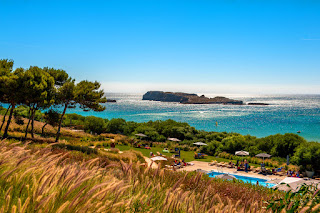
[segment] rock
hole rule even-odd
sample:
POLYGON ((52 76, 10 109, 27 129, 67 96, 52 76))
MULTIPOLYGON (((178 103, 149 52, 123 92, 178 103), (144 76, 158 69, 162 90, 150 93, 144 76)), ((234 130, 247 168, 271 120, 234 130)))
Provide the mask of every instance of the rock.
POLYGON ((179 92, 173 92, 153 91, 149 91, 143 95, 143 100, 161 101, 164 102, 178 102, 184 104, 226 104, 243 105, 243 101, 235 100, 220 96, 218 96, 214 98, 209 98, 202 95, 200 97, 196 94, 183 93, 179 92))
POLYGON ((115 103, 117 101, 112 99, 107 99, 106 103, 107 102, 115 103))
POLYGON ((248 105, 268 105, 270 104, 264 103, 248 103, 248 105))

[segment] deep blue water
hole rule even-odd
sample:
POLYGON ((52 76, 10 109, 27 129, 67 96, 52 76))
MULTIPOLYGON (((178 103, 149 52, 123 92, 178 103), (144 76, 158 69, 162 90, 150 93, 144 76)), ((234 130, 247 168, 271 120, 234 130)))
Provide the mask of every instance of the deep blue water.
MULTIPOLYGON (((267 179, 263 179, 259 178, 244 176, 240 175, 230 174, 235 177, 239 180, 241 180, 247 183, 250 183, 256 185, 258 181, 259 185, 270 188, 276 185, 277 184, 268 183, 264 183, 268 180, 267 179)), ((224 174, 226 173, 223 173, 211 171, 211 172, 208 173, 209 177, 211 177, 213 178, 218 175, 224 174)))
POLYGON ((223 95, 227 97, 245 101, 246 102, 261 102, 271 104, 267 106, 231 105, 187 105, 176 103, 170 103, 151 101, 142 101, 142 94, 107 94, 107 98, 116 99, 118 103, 106 103, 107 110, 100 112, 84 112, 79 109, 68 109, 66 113, 77 113, 85 116, 92 115, 104 118, 123 118, 127 120, 139 122, 145 122, 151 120, 161 120, 172 119, 177 121, 186 122, 198 129, 210 131, 218 131, 237 132, 243 134, 248 134, 261 137, 279 133, 294 133, 301 131, 300 135, 310 141, 316 141, 320 142, 320 95, 242 95, 214 94, 204 94, 209 97, 219 95, 223 95), (214 125, 218 121, 218 126, 214 125))
MULTIPOLYGON (((79 109, 69 109, 68 113, 75 112, 84 115, 93 115, 109 119, 114 118, 123 118, 127 120, 139 122, 145 122, 151 120, 161 120, 172 119, 177 121, 186 122, 198 129, 210 131, 218 131, 237 132, 243 134, 248 134, 261 137, 279 133, 294 133, 301 131, 300 135, 310 141, 320 141, 320 95, 262 95, 258 96, 248 95, 223 95, 227 97, 242 100, 247 103, 250 102, 261 102, 271 104, 266 106, 234 105, 187 105, 176 103, 170 103, 151 101, 142 101, 142 94, 107 94, 107 98, 116 99, 118 103, 106 103, 107 109, 103 112, 84 112, 79 109), (214 125, 218 121, 218 126, 214 125)), ((209 97, 214 97, 214 94, 204 94, 209 97)))

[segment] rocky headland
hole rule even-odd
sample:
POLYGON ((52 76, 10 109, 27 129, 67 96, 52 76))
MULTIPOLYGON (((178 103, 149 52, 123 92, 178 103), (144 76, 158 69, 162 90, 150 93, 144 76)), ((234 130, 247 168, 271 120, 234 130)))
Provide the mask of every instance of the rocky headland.
POLYGON ((153 91, 149 91, 143 95, 143 100, 161 101, 164 102, 178 102, 184 104, 221 104, 240 105, 244 105, 243 101, 230 99, 225 97, 219 96, 212 98, 205 97, 204 95, 199 96, 196 94, 185 93, 177 92, 173 92, 153 91))

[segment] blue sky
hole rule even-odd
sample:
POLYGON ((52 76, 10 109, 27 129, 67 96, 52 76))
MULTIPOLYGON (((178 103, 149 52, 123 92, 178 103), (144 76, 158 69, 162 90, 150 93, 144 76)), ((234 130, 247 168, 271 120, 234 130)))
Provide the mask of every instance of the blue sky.
POLYGON ((0 58, 14 59, 16 67, 27 67, 31 65, 56 67, 64 69, 78 80, 99 80, 107 92, 144 92, 148 90, 167 90, 193 92, 228 93, 320 93, 320 3, 316 1, 292 1, 252 0, 248 1, 224 0, 198 0, 190 1, 168 0, 124 1, 120 0, 100 1, 57 1, 34 1, 28 0, 20 1, 0 0, 0 58))

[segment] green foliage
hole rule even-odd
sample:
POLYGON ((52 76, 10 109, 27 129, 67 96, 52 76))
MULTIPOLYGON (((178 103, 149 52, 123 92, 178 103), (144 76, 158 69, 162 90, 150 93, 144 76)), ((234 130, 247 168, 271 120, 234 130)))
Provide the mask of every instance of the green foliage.
POLYGON ((70 79, 64 83, 58 90, 57 99, 57 104, 65 107, 62 113, 56 137, 56 142, 58 142, 60 134, 60 130, 64 116, 68 107, 73 106, 77 104, 85 111, 93 110, 94 111, 101 111, 105 110, 105 106, 103 106, 99 103, 105 103, 107 98, 104 98, 104 90, 99 90, 101 85, 97 82, 82 81, 77 84, 76 85, 74 80, 70 79))
POLYGON ((270 200, 266 203, 268 203, 267 209, 271 209, 273 213, 274 212, 286 212, 290 213, 299 212, 319 212, 320 210, 320 195, 319 191, 316 186, 310 185, 302 185, 300 189, 298 191, 294 192, 289 191, 285 195, 285 196, 278 198, 274 198, 270 200))
POLYGON ((1 59, 0 62, 0 76, 7 75, 11 72, 12 72, 14 62, 12 61, 14 60, 5 59, 1 59))
POLYGON ((303 170, 306 170, 307 165, 311 165, 314 170, 320 170, 320 144, 316 142, 309 142, 311 143, 304 144, 298 147, 292 159, 292 162, 296 164, 301 166, 303 170))
POLYGON ((85 120, 85 116, 84 116, 74 113, 70 114, 67 114, 65 115, 63 121, 63 125, 61 126, 82 126, 83 128, 85 120))
POLYGON ((208 155, 215 156, 217 152, 219 152, 222 148, 222 144, 220 142, 216 141, 211 141, 213 142, 208 143, 208 146, 203 146, 200 148, 200 152, 203 153, 210 154, 208 155))
POLYGON ((6 59, 4 60, 0 60, 0 102, 5 103, 7 103, 11 105, 11 107, 8 120, 4 131, 3 137, 7 137, 8 136, 8 132, 9 126, 10 125, 14 110, 15 106, 21 103, 25 100, 23 86, 21 89, 21 85, 23 85, 24 81, 23 82, 24 70, 25 69, 19 68, 14 71, 13 70, 13 61, 11 61, 6 59))
POLYGON ((43 70, 43 69, 36 66, 31 66, 29 69, 24 72, 23 81, 24 104, 28 106, 32 106, 37 109, 42 108, 46 108, 52 105, 54 102, 55 89, 54 84, 54 78, 48 73, 43 70))
POLYGON ((55 82, 55 83, 56 86, 60 86, 64 85, 67 81, 71 81, 71 79, 67 73, 66 72, 66 71, 60 69, 56 69, 47 67, 44 67, 43 70, 53 77, 55 82))
POLYGON ((95 81, 95 82, 86 81, 82 81, 77 84, 75 89, 74 98, 77 104, 79 104, 82 109, 86 110, 101 111, 105 110, 105 106, 100 105, 100 103, 104 103, 106 102, 106 98, 102 97, 104 96, 104 92, 103 90, 99 90, 101 85, 99 82, 95 81))
MULTIPOLYGON (((19 106, 15 108, 14 113, 15 116, 20 116, 24 118, 28 118, 30 117, 29 110, 30 112, 30 107, 23 105, 19 105, 19 106)), ((34 119, 38 121, 42 121, 41 120, 43 116, 43 113, 39 110, 36 110, 35 112, 34 119)))
POLYGON ((15 110, 14 112, 13 116, 14 114, 15 123, 19 125, 24 125, 24 120, 23 120, 21 115, 17 114, 17 113, 15 110))
POLYGON ((95 133, 100 134, 104 132, 105 132, 105 130, 106 124, 104 119, 97 117, 93 116, 89 116, 85 118, 84 126, 84 130, 88 132, 92 132, 95 133))
POLYGON ((92 154, 96 154, 98 153, 97 150, 90 148, 86 146, 80 146, 67 144, 61 143, 57 144, 52 145, 52 149, 54 150, 55 149, 64 149, 72 151, 72 150, 76 151, 80 151, 81 152, 89 155, 92 154))
POLYGON ((270 153, 273 156, 277 156, 281 157, 286 158, 287 155, 292 156, 296 149, 301 145, 306 144, 306 140, 296 134, 288 133, 287 133, 283 135, 279 134, 273 135, 263 138, 260 140, 258 140, 258 144, 257 145, 258 149, 262 150, 262 151, 270 153))
POLYGON ((106 132, 115 133, 113 134, 119 133, 123 133, 125 129, 126 125, 126 121, 123 119, 119 118, 116 118, 112 119, 107 123, 106 128, 106 132))
POLYGON ((44 119, 46 123, 51 125, 52 126, 57 126, 58 123, 60 118, 60 114, 56 111, 52 109, 51 109, 47 111, 46 111, 43 116, 44 119))

